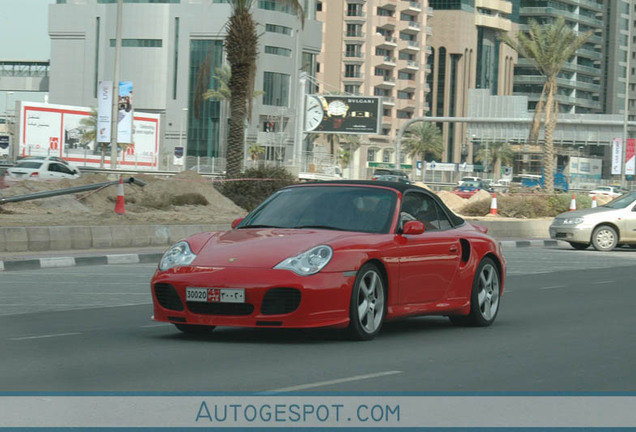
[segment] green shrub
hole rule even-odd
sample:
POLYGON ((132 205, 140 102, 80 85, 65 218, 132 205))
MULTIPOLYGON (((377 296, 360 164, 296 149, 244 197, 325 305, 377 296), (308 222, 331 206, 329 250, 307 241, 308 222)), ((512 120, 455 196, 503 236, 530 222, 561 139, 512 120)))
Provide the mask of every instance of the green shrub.
MULTIPOLYGON (((568 194, 548 195, 539 192, 530 194, 511 194, 499 195, 497 199, 497 210, 498 215, 506 217, 523 218, 532 218, 553 217, 561 213, 568 211, 571 203, 572 195, 568 194)), ((468 204, 462 209, 461 214, 467 216, 484 216, 490 213, 491 200, 482 200, 468 204)), ((576 209, 591 208, 592 199, 585 195, 576 196, 576 209)))
POLYGON ((262 167, 246 170, 241 177, 248 180, 228 180, 214 183, 215 187, 218 191, 231 200, 240 207, 248 211, 252 210, 266 198, 279 189, 288 186, 297 182, 296 178, 282 167, 262 167))

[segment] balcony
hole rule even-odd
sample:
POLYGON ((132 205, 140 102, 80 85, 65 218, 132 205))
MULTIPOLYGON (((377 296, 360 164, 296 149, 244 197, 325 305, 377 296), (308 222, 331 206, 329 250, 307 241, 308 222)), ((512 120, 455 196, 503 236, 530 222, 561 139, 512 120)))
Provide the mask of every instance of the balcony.
POLYGON ((345 35, 345 39, 364 39, 365 35, 365 33, 361 31, 357 32, 346 32, 345 35))
POLYGON ((506 14, 512 14, 512 2, 508 1, 498 0, 475 0, 475 8, 484 8, 497 11, 506 14))
POLYGON ((375 87, 383 89, 390 89, 394 88, 396 84, 395 82, 395 78, 386 76, 374 76, 372 80, 372 85, 375 87))
POLYGON ((385 36, 381 34, 376 33, 373 38, 373 42, 376 47, 381 48, 389 49, 397 47, 397 39, 392 36, 385 36))
POLYGON ((397 0, 378 0, 377 6, 381 8, 391 9, 395 10, 395 9, 397 5, 397 0))
POLYGON ((358 22, 366 22, 366 13, 362 12, 357 12, 359 13, 354 13, 350 15, 348 14, 345 15, 344 20, 347 22, 355 21, 358 22))
POLYGON ((382 104, 388 106, 394 106, 395 104, 395 99, 394 97, 386 96, 381 96, 382 100, 382 104))
POLYGON ((415 21, 410 21, 402 20, 399 22, 399 26, 398 29, 403 32, 412 34, 416 34, 420 32, 421 31, 421 27, 420 23, 415 21))
POLYGON ((511 31, 512 27, 512 22, 508 19, 497 16, 493 16, 477 14, 475 16, 475 25, 485 27, 496 29, 504 31, 511 31))
POLYGON ((378 16, 377 19, 377 27, 380 28, 392 30, 395 29, 397 21, 396 17, 392 16, 378 16))
POLYGON ((396 106, 397 110, 403 111, 407 111, 411 112, 415 110, 415 104, 416 104, 415 100, 411 99, 398 99, 397 102, 396 106))
POLYGON ((343 81, 349 83, 354 82, 358 83, 359 82, 363 82, 364 80, 364 74, 360 72, 348 73, 345 72, 343 75, 343 81))
POLYGON ((362 63, 365 61, 364 54, 360 52, 345 52, 344 57, 345 61, 348 63, 362 63))
POLYGON ((416 71, 420 71, 420 66, 419 62, 412 60, 408 60, 400 59, 398 64, 400 70, 416 71))
POLYGON ((400 40, 406 45, 400 46, 400 50, 406 52, 412 53, 416 53, 420 51, 420 44, 418 41, 408 40, 400 40))
POLYGON ((420 12, 423 10, 422 7, 421 3, 417 1, 410 1, 406 2, 402 2, 404 3, 408 3, 406 9, 406 10, 416 12, 420 12))

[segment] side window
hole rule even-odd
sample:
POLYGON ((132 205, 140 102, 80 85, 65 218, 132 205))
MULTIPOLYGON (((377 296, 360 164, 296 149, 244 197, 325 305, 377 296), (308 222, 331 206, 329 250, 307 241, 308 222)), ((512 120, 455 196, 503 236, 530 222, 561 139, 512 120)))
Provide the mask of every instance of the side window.
POLYGON ((401 212, 401 216, 402 224, 409 220, 417 220, 422 222, 425 226, 425 230, 429 231, 446 230, 453 226, 443 211, 435 201, 430 196, 416 192, 411 192, 406 194, 403 200, 401 212))
POLYGON ((59 167, 59 164, 55 163, 49 163, 48 167, 48 171, 53 172, 58 172, 60 171, 58 167, 59 167))
POLYGON ((73 173, 67 166, 62 164, 58 164, 58 171, 62 173, 72 175, 73 173))

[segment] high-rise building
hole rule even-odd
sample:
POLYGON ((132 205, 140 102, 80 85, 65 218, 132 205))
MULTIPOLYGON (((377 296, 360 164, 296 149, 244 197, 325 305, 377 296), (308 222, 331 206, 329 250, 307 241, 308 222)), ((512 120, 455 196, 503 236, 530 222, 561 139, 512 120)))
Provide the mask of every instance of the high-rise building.
MULTIPOLYGON (((223 44, 231 9, 226 0, 124 0, 122 7, 121 45, 120 52, 121 64, 120 81, 133 81, 133 105, 136 110, 163 114, 162 166, 168 168, 176 146, 187 137, 187 156, 209 158, 224 158, 227 129, 228 103, 216 100, 208 100, 195 107, 197 77, 206 56, 212 59, 211 79, 202 87, 211 88, 216 85, 215 70, 224 62, 225 54, 223 44)), ((321 26, 315 19, 315 0, 302 0, 306 16, 304 27, 291 9, 283 2, 275 0, 259 0, 254 3, 253 15, 258 24, 259 42, 255 89, 262 90, 255 98, 251 124, 247 128, 247 143, 258 143, 266 148, 265 158, 287 164, 293 159, 297 115, 300 111, 300 95, 299 74, 304 70, 310 74, 314 72, 315 58, 321 47, 321 26)), ((113 80, 116 48, 117 0, 58 0, 50 8, 49 33, 51 38, 50 103, 96 107, 99 80, 113 80)))
MULTIPOLYGON (((428 89, 425 79, 426 67, 426 41, 432 30, 427 25, 427 18, 431 11, 427 8, 425 0, 324 0, 318 2, 317 19, 323 23, 323 49, 318 57, 317 90, 321 93, 350 94, 382 97, 381 128, 380 135, 363 135, 360 147, 353 156, 351 178, 368 178, 376 166, 395 163, 395 140, 398 129, 407 119, 425 115, 429 108, 426 104, 425 96, 428 89)), ((401 153, 400 163, 408 159, 401 153)), ((410 165, 406 163, 403 168, 409 169, 410 165)))
MULTIPOLYGON (((558 78, 559 92, 557 96, 560 112, 569 113, 603 113, 603 105, 601 98, 603 72, 602 67, 603 38, 605 3, 618 3, 613 0, 608 2, 601 0, 521 0, 520 17, 520 31, 529 29, 528 23, 533 20, 539 23, 548 23, 562 16, 571 28, 580 34, 589 32, 593 33, 585 45, 578 50, 573 58, 565 64, 558 78)), ((545 79, 528 59, 520 58, 515 68, 514 87, 514 95, 527 95, 529 103, 529 109, 534 110, 539 100, 545 79)))
MULTIPOLYGON (((499 32, 517 32, 518 1, 496 0, 429 0, 434 12, 429 23, 433 30, 432 35, 428 41, 431 51, 427 66, 431 72, 427 77, 427 82, 432 90, 428 97, 428 103, 431 107, 430 115, 436 117, 465 117, 468 111, 468 89, 489 89, 491 95, 511 95, 513 88, 513 72, 517 57, 516 52, 496 38, 499 32)), ((466 124, 445 122, 439 125, 443 129, 444 145, 443 162, 473 162, 475 139, 466 138, 466 124)))
MULTIPOLYGON (((603 112, 607 114, 621 114, 625 112, 626 79, 629 65, 628 59, 635 63, 636 53, 633 49, 636 45, 632 40, 632 53, 628 52, 630 32, 630 6, 633 7, 633 0, 618 0, 605 3, 604 10, 605 26, 603 32, 604 41, 603 45, 602 78, 602 96, 603 112)), ((636 85, 634 81, 636 77, 632 71, 630 87, 630 101, 636 96, 636 85)), ((633 111, 635 107, 632 102, 628 110, 633 111)))

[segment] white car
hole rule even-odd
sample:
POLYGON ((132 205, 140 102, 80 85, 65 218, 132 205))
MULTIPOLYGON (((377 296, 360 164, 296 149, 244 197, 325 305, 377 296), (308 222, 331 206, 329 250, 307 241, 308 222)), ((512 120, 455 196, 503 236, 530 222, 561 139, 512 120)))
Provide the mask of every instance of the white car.
POLYGON ((617 197, 622 195, 622 193, 619 187, 613 186, 600 186, 595 189, 589 192, 588 196, 603 195, 604 195, 612 197, 617 197))
POLYGON ((458 187, 459 186, 463 185, 464 182, 479 182, 483 180, 478 177, 466 176, 468 177, 462 177, 458 183, 458 187))
POLYGON ((26 158, 21 160, 14 166, 7 169, 8 178, 17 180, 26 179, 48 180, 63 179, 72 179, 80 177, 80 171, 76 167, 47 158, 26 158))

